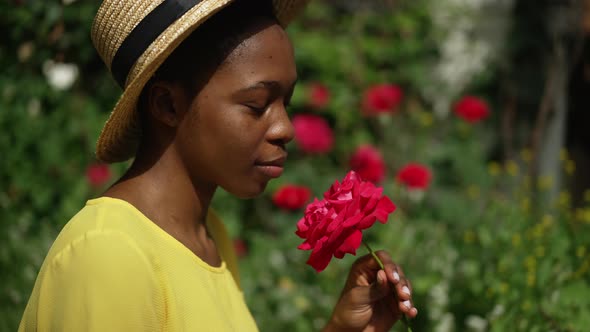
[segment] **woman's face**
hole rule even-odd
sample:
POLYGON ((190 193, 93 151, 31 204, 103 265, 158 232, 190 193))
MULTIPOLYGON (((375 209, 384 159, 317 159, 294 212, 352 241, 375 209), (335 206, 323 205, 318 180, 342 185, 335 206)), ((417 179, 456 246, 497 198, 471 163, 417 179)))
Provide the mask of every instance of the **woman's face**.
POLYGON ((294 131, 287 113, 286 107, 292 94, 297 75, 292 46, 284 30, 277 24, 269 24, 247 38, 229 54, 225 61, 213 74, 197 95, 187 101, 188 111, 179 126, 175 141, 177 150, 195 187, 204 186, 204 188, 220 186, 230 193, 243 198, 254 197, 263 191, 268 181, 281 175, 286 156, 285 144, 293 139, 294 131))

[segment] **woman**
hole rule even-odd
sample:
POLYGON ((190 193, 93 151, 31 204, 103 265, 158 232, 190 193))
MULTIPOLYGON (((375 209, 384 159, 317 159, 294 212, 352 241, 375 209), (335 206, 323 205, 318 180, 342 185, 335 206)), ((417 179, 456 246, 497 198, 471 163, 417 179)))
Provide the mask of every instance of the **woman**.
MULTIPOLYGON (((99 198, 92 200, 64 227, 45 259, 18 330, 103 331, 185 330, 190 331, 256 331, 257 327, 243 300, 233 254, 223 226, 208 208, 217 186, 241 198, 255 197, 263 191, 268 181, 281 175, 287 154, 284 146, 293 139, 293 129, 286 111, 297 77, 292 47, 283 28, 306 1, 273 1, 167 0, 161 1, 105 0, 94 21, 92 35, 95 46, 124 92, 103 130, 97 145, 97 157, 107 163, 135 158, 127 173, 99 198)), ((417 313, 410 300, 410 285, 386 253, 379 252, 386 266, 384 272, 370 256, 361 257, 354 265, 325 331, 387 331, 403 313, 413 318, 417 313)))

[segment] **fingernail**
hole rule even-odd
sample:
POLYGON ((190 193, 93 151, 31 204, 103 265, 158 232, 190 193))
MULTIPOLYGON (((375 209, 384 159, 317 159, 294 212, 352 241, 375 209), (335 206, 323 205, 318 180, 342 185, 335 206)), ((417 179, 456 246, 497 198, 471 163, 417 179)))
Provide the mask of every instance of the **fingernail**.
POLYGON ((403 302, 404 306, 406 306, 406 307, 411 309, 411 302, 408 300, 407 300, 403 302))
POLYGON ((393 277, 395 281, 399 281, 400 279, 399 275, 398 273, 394 271, 393 273, 393 277))
POLYGON ((402 292, 408 295, 412 294, 411 293, 410 290, 407 286, 403 286, 402 288, 402 292))

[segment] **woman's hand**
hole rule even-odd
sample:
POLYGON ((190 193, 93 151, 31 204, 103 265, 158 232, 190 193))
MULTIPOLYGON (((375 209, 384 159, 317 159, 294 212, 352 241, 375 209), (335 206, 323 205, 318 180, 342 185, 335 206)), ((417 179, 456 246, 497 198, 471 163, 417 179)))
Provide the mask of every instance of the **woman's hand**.
POLYGON ((411 296, 412 289, 401 268, 394 263, 386 252, 378 250, 377 255, 384 265, 384 270, 380 269, 376 260, 369 254, 360 258, 353 264, 338 302, 335 307, 329 323, 325 328, 323 332, 340 331, 369 331, 373 332, 388 331, 403 314, 410 318, 414 318, 417 314, 417 309, 413 307, 411 296))

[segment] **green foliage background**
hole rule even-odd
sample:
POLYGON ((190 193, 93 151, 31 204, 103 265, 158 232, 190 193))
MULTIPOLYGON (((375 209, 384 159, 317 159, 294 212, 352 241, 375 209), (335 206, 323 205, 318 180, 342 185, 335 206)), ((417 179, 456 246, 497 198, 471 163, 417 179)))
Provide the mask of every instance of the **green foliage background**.
MULTIPOLYGON (((344 177, 351 154, 358 145, 369 143, 380 148, 388 164, 385 191, 399 207, 386 225, 377 225, 364 235, 374 247, 389 250, 413 282, 415 304, 421 312, 413 323, 415 331, 583 331, 590 323, 589 252, 585 236, 590 226, 590 194, 584 208, 572 209, 567 191, 540 207, 532 199, 531 192, 550 189, 552 180, 545 177, 534 183, 526 175, 530 155, 525 149, 518 158, 501 164, 490 160, 498 143, 495 95, 499 85, 498 68, 490 68, 474 78, 467 92, 476 93, 490 101, 493 117, 483 124, 469 125, 454 117, 436 118, 421 88, 430 83, 430 68, 439 55, 435 41, 437 35, 428 12, 430 1, 400 1, 393 7, 385 2, 353 10, 316 0, 289 30, 295 45, 300 81, 294 97, 292 113, 314 112, 307 104, 307 86, 319 81, 331 90, 330 104, 318 114, 330 120, 337 141, 332 152, 324 155, 305 155, 291 143, 289 165, 283 177, 269 184, 268 191, 256 200, 241 201, 220 190, 213 203, 228 225, 233 237, 245 240, 249 252, 240 261, 245 294, 261 331, 318 331, 329 316, 354 256, 333 263, 320 275, 304 264, 309 253, 294 249, 302 241, 294 235, 295 225, 303 211, 287 212, 274 207, 269 198, 280 185, 288 183, 307 185, 318 198, 334 180, 344 177), (399 84, 406 91, 403 107, 395 114, 365 119, 359 110, 364 89, 373 84, 382 82, 399 84), (432 168, 435 181, 419 200, 394 181, 395 172, 408 161, 417 161, 432 168)), ((0 152, 0 331, 15 331, 38 270, 51 243, 63 225, 82 207, 85 201, 105 189, 90 186, 84 172, 94 161, 94 144, 101 127, 120 92, 93 49, 89 37, 90 23, 99 3, 80 0, 66 5, 56 1, 23 1, 0 2, 0 30, 4 35, 0 53, 0 152), (80 74, 72 87, 61 91, 49 85, 42 67, 50 60, 77 64, 80 74)), ((571 174, 571 162, 563 152, 564 174, 571 174)), ((127 165, 112 165, 113 181, 127 165)))

